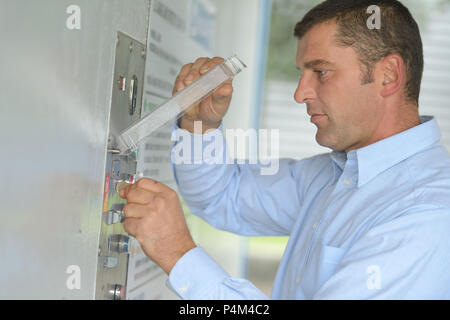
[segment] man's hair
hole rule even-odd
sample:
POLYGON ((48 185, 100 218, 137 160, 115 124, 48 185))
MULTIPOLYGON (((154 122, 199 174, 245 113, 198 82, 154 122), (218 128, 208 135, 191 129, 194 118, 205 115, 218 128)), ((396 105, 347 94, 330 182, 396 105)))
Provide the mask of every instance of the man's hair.
POLYGON ((362 84, 373 82, 373 65, 390 54, 396 53, 402 57, 406 70, 405 94, 408 99, 418 104, 424 62, 422 42, 418 26, 408 9, 397 0, 327 0, 310 10, 295 27, 294 35, 300 39, 314 26, 324 22, 335 21, 337 25, 336 39, 338 44, 346 47, 351 46, 357 54, 362 67, 363 79, 362 84), (370 5, 377 5, 380 9, 381 29, 368 29, 367 22, 370 16, 367 10, 370 5))

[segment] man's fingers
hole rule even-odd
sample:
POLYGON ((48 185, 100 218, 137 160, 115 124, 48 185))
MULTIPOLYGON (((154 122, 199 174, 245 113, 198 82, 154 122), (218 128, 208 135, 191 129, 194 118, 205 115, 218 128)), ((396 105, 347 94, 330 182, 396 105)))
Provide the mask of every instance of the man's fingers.
POLYGON ((224 59, 220 57, 215 57, 211 59, 209 58, 203 57, 197 59, 194 63, 190 63, 183 66, 178 76, 175 81, 174 87, 172 93, 172 95, 181 90, 188 85, 194 81, 203 74, 224 61, 224 59))
POLYGON ((142 188, 137 188, 132 185, 130 186, 125 188, 126 192, 126 196, 125 197, 123 197, 127 199, 127 203, 133 203, 138 204, 145 205, 149 204, 153 202, 156 195, 156 193, 142 188))
POLYGON ((201 75, 202 74, 205 73, 217 65, 223 62, 224 60, 223 58, 219 57, 214 57, 202 65, 202 66, 199 71, 201 75))
POLYGON ((121 198, 126 199, 127 197, 128 192, 131 188, 132 184, 129 184, 123 181, 121 182, 119 182, 116 186, 116 190, 121 198))
POLYGON ((125 188, 131 185, 131 184, 125 181, 121 181, 116 184, 116 191, 123 199, 126 194, 126 192, 125 188), (123 194, 122 192, 123 190, 123 194))
POLYGON ((134 184, 135 187, 144 189, 153 192, 159 193, 168 191, 173 190, 164 184, 156 180, 149 178, 143 178, 139 180, 134 184))
POLYGON ((172 94, 174 94, 179 91, 185 87, 184 80, 189 73, 193 65, 193 63, 189 63, 189 64, 184 65, 180 71, 180 72, 175 81, 175 83, 172 94))
POLYGON ((199 71, 202 66, 205 62, 209 60, 208 58, 198 58, 194 63, 191 68, 188 74, 184 79, 184 84, 187 85, 191 84, 193 82, 199 77, 200 77, 200 73, 199 71))
POLYGON ((156 196, 172 194, 174 192, 171 188, 160 182, 156 180, 148 178, 142 178, 135 183, 128 185, 119 191, 119 196, 124 199, 127 199, 128 203, 144 204, 149 204, 153 203, 156 196))
POLYGON ((123 227, 125 231, 126 232, 132 236, 136 237, 137 231, 138 233, 139 224, 141 223, 141 219, 137 218, 126 218, 123 222, 123 227))
POLYGON ((192 74, 196 75, 196 76, 200 75, 200 69, 211 60, 211 59, 203 57, 197 59, 192 66, 192 67, 186 80, 193 80, 188 77, 192 74))
POLYGON ((124 206, 123 212, 125 216, 125 218, 141 218, 145 217, 149 209, 148 206, 134 203, 128 203, 128 204, 124 206))

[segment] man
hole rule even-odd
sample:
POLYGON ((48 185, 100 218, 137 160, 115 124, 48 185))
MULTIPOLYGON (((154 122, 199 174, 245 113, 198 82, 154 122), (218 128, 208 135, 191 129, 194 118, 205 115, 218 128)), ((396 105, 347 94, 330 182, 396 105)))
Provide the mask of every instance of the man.
MULTIPOLYGON (((294 27, 298 42, 296 62, 302 73, 294 98, 299 103, 305 103, 312 122, 317 126, 316 140, 319 144, 331 148, 332 152, 297 161, 281 158, 279 172, 273 176, 262 175, 251 165, 174 165, 174 174, 182 195, 194 213, 202 217, 215 227, 246 235, 290 235, 289 240, 274 283, 272 298, 279 299, 450 299, 450 159, 440 139, 440 131, 433 117, 419 117, 418 102, 423 67, 422 44, 417 24, 404 6, 395 0, 346 1, 324 1, 312 10, 294 27), (372 5, 379 6, 381 15, 381 29, 370 29, 367 25, 367 8, 372 5)), ((187 299, 253 299, 265 298, 262 293, 246 280, 230 278, 202 249, 196 246, 188 232, 176 192, 151 179, 143 179, 120 194, 127 199, 125 229, 137 238, 146 253, 169 274, 170 283, 180 296, 187 299)), ((192 133, 194 120, 202 120, 205 135, 221 130, 221 121, 229 105, 232 93, 232 83, 226 83, 182 118, 179 127, 192 133)), ((178 91, 222 60, 202 58, 183 67, 176 81, 174 91, 178 91)))

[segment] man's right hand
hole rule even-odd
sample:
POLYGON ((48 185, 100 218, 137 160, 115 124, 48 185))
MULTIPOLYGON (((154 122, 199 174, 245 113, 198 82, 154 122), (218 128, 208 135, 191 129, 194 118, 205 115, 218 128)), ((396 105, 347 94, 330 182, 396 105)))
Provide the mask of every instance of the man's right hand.
MULTIPOLYGON (((209 129, 214 129, 219 127, 221 122, 227 111, 232 97, 233 88, 232 85, 232 80, 230 79, 214 90, 213 93, 184 113, 180 123, 180 127, 194 133, 194 121, 202 121, 202 133, 209 129)), ((187 86, 208 71, 217 65, 222 63, 225 59, 218 57, 213 58, 198 58, 195 62, 184 65, 181 70, 175 81, 173 92, 173 95, 187 86)))

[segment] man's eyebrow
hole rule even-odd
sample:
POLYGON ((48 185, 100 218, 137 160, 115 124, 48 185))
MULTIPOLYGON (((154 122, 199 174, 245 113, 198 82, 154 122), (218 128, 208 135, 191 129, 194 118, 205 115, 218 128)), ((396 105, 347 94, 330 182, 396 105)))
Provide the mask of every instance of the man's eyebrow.
MULTIPOLYGON (((329 67, 334 66, 334 63, 321 59, 318 59, 314 60, 305 62, 304 67, 306 69, 312 69, 320 67, 329 67)), ((301 70, 301 68, 297 66, 297 70, 301 70)))

